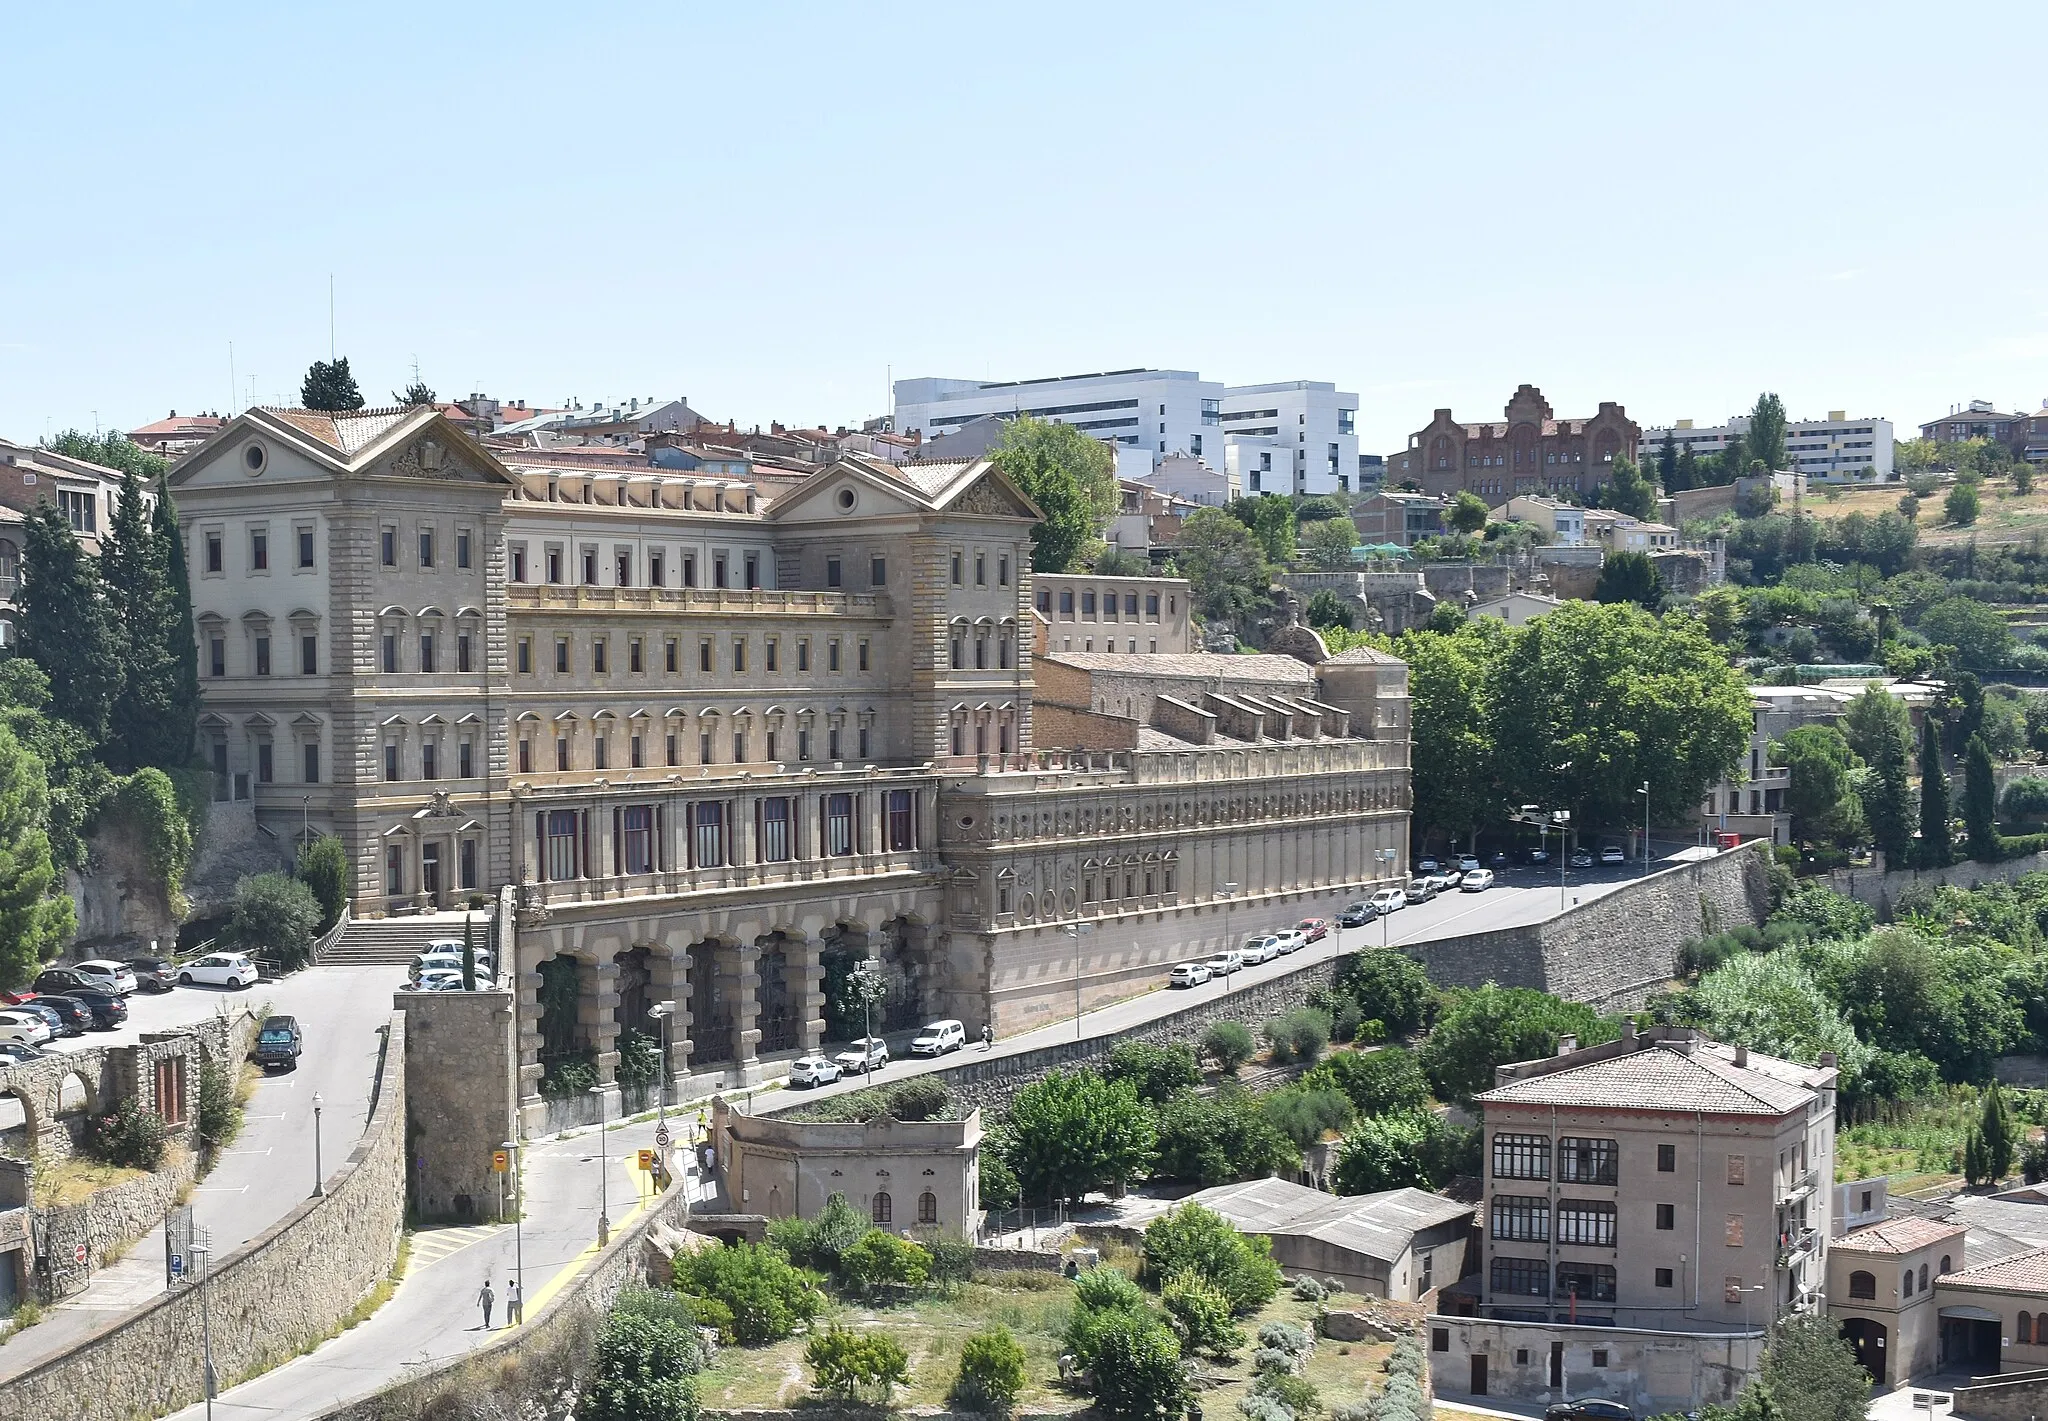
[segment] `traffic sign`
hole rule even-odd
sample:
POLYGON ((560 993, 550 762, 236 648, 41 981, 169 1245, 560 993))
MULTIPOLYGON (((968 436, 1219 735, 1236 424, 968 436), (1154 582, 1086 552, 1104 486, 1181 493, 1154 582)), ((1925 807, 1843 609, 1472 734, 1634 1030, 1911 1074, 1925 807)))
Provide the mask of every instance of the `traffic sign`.
POLYGON ((74 1259, 76 1264, 83 1265, 87 1262, 88 1252, 87 1246, 83 1243, 79 1243, 74 1250, 74 1259))
POLYGON ((507 1173, 509 1169, 509 1155, 507 1150, 499 1149, 492 1152, 492 1170, 500 1174, 507 1173))
POLYGON ((650 1149, 643 1149, 638 1151, 637 1165, 640 1170, 651 1173, 654 1168, 655 1152, 650 1149))
POLYGON ((182 1276, 184 1269, 183 1256, 179 1254, 172 1254, 170 1260, 170 1271, 174 1278, 182 1276))
POLYGON ((665 1122, 658 1123, 654 1138, 655 1146, 658 1151, 666 1151, 670 1144, 670 1135, 665 1122))

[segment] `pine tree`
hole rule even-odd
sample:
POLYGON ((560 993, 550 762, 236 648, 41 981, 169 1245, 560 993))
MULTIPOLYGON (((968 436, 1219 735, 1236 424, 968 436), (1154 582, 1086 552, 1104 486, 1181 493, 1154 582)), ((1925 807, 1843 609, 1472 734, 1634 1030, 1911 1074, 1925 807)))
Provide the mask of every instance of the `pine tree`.
POLYGON ((1980 1161, 1985 1181, 1994 1183, 2004 1178, 2011 1170, 2015 1149, 2015 1131, 2013 1121, 1999 1085, 1995 1080, 1984 1093, 1980 1119, 1975 1129, 1980 1142, 1980 1161))
POLYGON ((121 684, 119 641, 106 604, 97 567, 81 548, 67 518, 45 499, 26 518, 19 594, 21 650, 47 674, 52 690, 51 711, 83 732, 96 748, 106 741, 111 707, 121 684))
POLYGON ((436 392, 416 376, 403 392, 393 392, 394 403, 408 407, 414 407, 424 405, 434 405, 437 401, 436 392))
POLYGON ((120 656, 121 685, 113 701, 105 760, 123 774, 145 766, 163 767, 184 762, 189 743, 166 757, 163 744, 173 699, 176 654, 169 641, 175 630, 175 610, 170 604, 163 557, 136 475, 125 474, 108 535, 102 544, 99 571, 120 656))
POLYGON ((1946 868, 1953 858, 1948 780, 1941 761, 1939 722, 1930 714, 1923 719, 1920 753, 1921 788, 1920 792, 1921 868, 1946 868))
POLYGON ((1996 822, 1996 779, 1988 747, 1981 735, 1973 735, 1966 746, 1963 812, 1970 858, 1980 862, 1997 862, 2002 855, 2001 842, 1996 822))
POLYGON ((1688 483, 1681 483, 1680 460, 1674 434, 1668 429, 1658 451, 1657 460, 1658 481, 1667 495, 1691 487, 1688 483))
POLYGON ((304 409, 335 412, 361 409, 366 403, 349 369, 348 358, 340 357, 331 363, 315 361, 309 369, 302 384, 301 398, 304 409))
POLYGON ((1875 845, 1884 853, 1887 868, 1904 868, 1910 863, 1913 831, 1913 799, 1909 776, 1908 747, 1901 728, 1886 723, 1874 734, 1871 759, 1872 771, 1865 790, 1864 807, 1875 845))
POLYGON ((170 660, 169 693, 165 700, 164 720, 157 733, 158 764, 167 768, 191 763, 199 702, 196 632, 185 546, 174 504, 165 481, 158 480, 152 524, 165 591, 162 609, 163 635, 170 660))

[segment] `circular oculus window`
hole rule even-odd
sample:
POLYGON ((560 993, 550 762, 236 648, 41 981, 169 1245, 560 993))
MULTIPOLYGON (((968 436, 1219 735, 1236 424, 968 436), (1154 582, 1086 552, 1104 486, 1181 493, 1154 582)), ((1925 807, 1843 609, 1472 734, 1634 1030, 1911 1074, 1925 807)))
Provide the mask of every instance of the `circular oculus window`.
POLYGON ((261 443, 252 442, 242 450, 242 459, 246 472, 251 476, 261 475, 267 466, 267 451, 261 443))

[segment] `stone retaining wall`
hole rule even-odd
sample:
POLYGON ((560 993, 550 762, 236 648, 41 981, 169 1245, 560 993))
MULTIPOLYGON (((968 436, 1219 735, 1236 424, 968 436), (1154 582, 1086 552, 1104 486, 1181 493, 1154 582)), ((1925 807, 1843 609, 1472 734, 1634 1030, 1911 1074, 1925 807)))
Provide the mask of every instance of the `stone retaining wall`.
POLYGON ((46 1300, 56 1300, 81 1292, 88 1286, 94 1273, 116 1261, 139 1239, 164 1222, 166 1213, 196 1181, 199 1158, 195 1150, 174 1146, 174 1157, 157 1171, 98 1190, 83 1204, 39 1210, 40 1242, 49 1265, 46 1300), (75 1262, 79 1245, 87 1248, 87 1263, 75 1262))
POLYGON ((1978 1377, 1953 1389, 1953 1415, 1975 1421, 2033 1421, 2048 1409, 2048 1370, 2034 1369, 1993 1376, 1978 1377))
MULTIPOLYGON (((328 1179, 325 1196, 309 1199, 260 1236, 216 1263, 204 1291, 216 1368, 224 1386, 277 1365, 324 1339, 389 1272, 396 1254, 404 1213, 404 1017, 395 1013, 388 1025, 368 1123, 354 1151, 328 1179)), ((114 1421, 166 1413, 203 1399, 201 1290, 186 1286, 109 1322, 70 1351, 0 1385, 0 1415, 114 1421)))
POLYGON ((1916 889, 1929 889, 1950 884, 1971 890, 1985 884, 2012 881, 2025 874, 2048 870, 2048 853, 2038 853, 2000 863, 1962 862, 1941 870, 1883 870, 1881 855, 1874 866, 1833 870, 1824 879, 1829 888, 1871 906, 1883 921, 1891 918, 1902 895, 1916 889))

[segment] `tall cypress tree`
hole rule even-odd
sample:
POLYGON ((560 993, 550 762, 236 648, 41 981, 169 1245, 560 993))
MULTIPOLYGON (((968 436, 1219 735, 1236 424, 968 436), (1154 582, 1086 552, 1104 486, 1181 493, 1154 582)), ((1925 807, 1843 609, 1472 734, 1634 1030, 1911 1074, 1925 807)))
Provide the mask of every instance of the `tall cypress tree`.
POLYGON ((1996 822, 1996 779, 1988 747, 1981 735, 1972 735, 1966 748, 1963 811, 1970 858, 1982 862, 1997 862, 2001 856, 2000 838, 1996 822))
POLYGON ((156 751, 171 692, 172 657, 167 634, 167 596, 162 559, 136 474, 125 473, 109 530, 102 545, 99 569, 117 642, 120 647, 121 684, 113 702, 104 759, 116 770, 125 774, 143 766, 164 763, 156 751))
POLYGON ((163 578, 162 632, 169 661, 169 689, 163 723, 158 732, 156 764, 169 767, 191 764, 200 696, 195 623, 185 547, 176 510, 165 480, 158 479, 152 527, 163 578))
POLYGON ((1920 799, 1921 844, 1920 849, 1921 867, 1946 868, 1953 857, 1950 823, 1949 785, 1941 760, 1939 721, 1933 715, 1923 718, 1920 751, 1921 786, 1920 799))
POLYGON ((1903 727, 1886 724, 1880 729, 1872 749, 1872 773, 1864 798, 1865 813, 1871 828, 1873 842, 1884 853, 1887 869, 1905 868, 1910 863, 1913 827, 1913 804, 1909 773, 1908 748, 1903 727))
POLYGON ((112 704, 121 684, 119 640, 107 607, 97 568, 81 548, 67 518, 48 500, 39 501, 26 519, 19 595, 21 648, 48 676, 52 689, 51 711, 83 732, 96 747, 106 742, 112 704))

